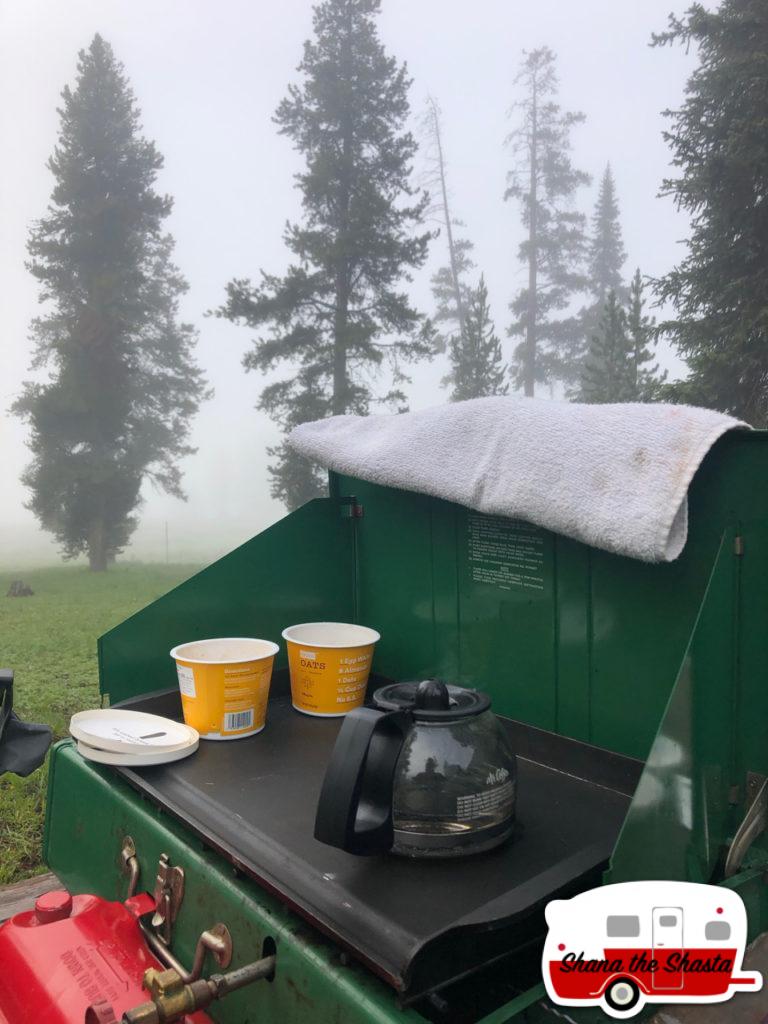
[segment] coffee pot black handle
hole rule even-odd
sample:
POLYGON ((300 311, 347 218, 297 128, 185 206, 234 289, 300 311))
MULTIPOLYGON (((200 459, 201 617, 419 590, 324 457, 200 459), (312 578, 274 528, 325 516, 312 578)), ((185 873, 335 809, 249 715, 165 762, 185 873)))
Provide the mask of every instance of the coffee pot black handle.
POLYGON ((406 736, 412 724, 411 714, 401 711, 384 712, 368 708, 359 708, 347 714, 341 728, 324 778, 317 809, 314 836, 321 842, 357 855, 371 855, 386 852, 391 848, 394 839, 392 808, 395 767, 406 736))

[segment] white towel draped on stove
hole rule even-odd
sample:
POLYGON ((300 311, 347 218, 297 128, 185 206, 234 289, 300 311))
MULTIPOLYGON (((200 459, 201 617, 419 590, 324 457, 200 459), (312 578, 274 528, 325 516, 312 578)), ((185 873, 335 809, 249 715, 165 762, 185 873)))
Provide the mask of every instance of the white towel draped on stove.
POLYGON ((444 405, 401 415, 339 416, 300 425, 289 436, 289 442, 298 452, 334 470, 372 482, 440 497, 485 513, 519 518, 602 549, 650 562, 673 561, 683 549, 687 534, 687 489, 708 448, 726 431, 745 425, 728 416, 700 408, 662 404, 591 405, 513 397, 491 397, 444 405))

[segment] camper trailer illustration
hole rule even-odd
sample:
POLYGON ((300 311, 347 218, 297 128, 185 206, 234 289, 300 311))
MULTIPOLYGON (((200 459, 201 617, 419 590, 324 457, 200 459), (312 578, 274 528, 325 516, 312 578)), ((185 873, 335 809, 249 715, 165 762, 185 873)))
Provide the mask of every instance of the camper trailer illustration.
POLYGON ((608 1015, 622 1020, 634 1016, 648 1003, 710 1003, 726 1001, 737 991, 757 991, 763 986, 761 973, 740 970, 747 938, 747 916, 741 897, 733 891, 704 884, 662 881, 642 881, 607 885, 569 899, 550 902, 545 910, 548 929, 541 966, 548 997, 556 1004, 570 1006, 600 1005, 608 1015))

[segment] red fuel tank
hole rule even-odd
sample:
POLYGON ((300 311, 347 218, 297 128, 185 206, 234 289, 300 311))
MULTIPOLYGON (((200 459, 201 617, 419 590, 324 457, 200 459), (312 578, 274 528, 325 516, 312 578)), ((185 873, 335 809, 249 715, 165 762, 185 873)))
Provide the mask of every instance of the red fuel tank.
MULTIPOLYGON (((152 909, 155 904, 149 896, 136 896, 124 903, 107 901, 92 895, 71 896, 62 889, 40 896, 34 909, 16 915, 0 926, 0 1024, 84 1024, 87 1009, 93 1003, 108 1002, 118 1022, 125 1011, 148 1000, 148 994, 142 985, 144 970, 163 967, 146 945, 135 916, 152 909)), ((210 1018, 203 1011, 184 1018, 185 1024, 211 1024, 210 1018)))

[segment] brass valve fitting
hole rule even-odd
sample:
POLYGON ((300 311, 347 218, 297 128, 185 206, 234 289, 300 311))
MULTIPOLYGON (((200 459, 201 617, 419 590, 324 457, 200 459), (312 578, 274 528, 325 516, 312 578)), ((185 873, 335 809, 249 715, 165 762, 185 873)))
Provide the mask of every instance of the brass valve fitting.
POLYGON ((144 973, 144 985, 151 997, 151 1001, 127 1011, 123 1016, 123 1024, 169 1024, 208 1006, 215 997, 215 990, 206 980, 198 980, 186 985, 176 970, 168 969, 159 971, 151 967, 144 973))

